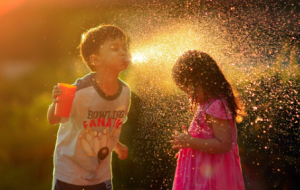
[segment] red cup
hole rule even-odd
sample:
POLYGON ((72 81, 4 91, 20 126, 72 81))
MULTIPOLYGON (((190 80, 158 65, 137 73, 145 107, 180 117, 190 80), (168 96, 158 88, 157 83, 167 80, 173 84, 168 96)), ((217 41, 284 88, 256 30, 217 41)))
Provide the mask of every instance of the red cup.
POLYGON ((62 91, 61 95, 57 96, 57 97, 59 101, 56 103, 55 108, 55 115, 61 117, 69 117, 73 101, 77 87, 78 86, 75 86, 63 83, 58 83, 58 85, 62 91))

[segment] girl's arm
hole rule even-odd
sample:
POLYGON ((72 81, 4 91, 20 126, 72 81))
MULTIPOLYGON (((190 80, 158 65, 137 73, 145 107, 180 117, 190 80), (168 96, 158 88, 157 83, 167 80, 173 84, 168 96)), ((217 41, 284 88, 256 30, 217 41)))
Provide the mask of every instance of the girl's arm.
POLYGON ((182 133, 177 132, 177 135, 172 135, 172 136, 174 140, 170 142, 173 144, 173 149, 192 148, 199 151, 214 154, 226 153, 227 152, 231 149, 232 143, 232 131, 228 120, 219 119, 207 114, 211 123, 210 124, 213 130, 215 138, 207 139, 195 138, 193 137, 188 133, 186 128, 184 128, 184 132, 182 133))

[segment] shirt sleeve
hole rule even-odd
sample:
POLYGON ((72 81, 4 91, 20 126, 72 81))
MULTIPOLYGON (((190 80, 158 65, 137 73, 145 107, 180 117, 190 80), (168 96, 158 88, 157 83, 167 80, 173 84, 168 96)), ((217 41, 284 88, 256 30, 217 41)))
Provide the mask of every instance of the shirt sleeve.
POLYGON ((205 112, 210 115, 217 118, 227 120, 231 120, 233 118, 232 113, 229 108, 226 101, 224 100, 216 99, 216 100, 212 102, 206 110, 205 112))

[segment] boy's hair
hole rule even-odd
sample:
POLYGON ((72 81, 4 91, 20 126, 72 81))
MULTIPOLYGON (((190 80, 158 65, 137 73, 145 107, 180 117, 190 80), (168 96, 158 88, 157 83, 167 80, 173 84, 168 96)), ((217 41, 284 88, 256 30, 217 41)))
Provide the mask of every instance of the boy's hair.
POLYGON ((91 71, 95 71, 95 67, 91 64, 90 60, 90 56, 98 51, 100 47, 106 40, 113 39, 113 40, 119 38, 123 39, 127 41, 127 37, 125 33, 118 27, 113 25, 100 25, 100 26, 93 28, 90 29, 86 32, 82 34, 80 45, 80 54, 83 60, 87 65, 91 71))
POLYGON ((233 116, 236 117, 239 110, 241 110, 238 105, 238 100, 234 95, 233 90, 231 86, 224 76, 222 72, 215 61, 206 53, 195 50, 190 50, 183 53, 176 61, 173 67, 172 71, 172 75, 173 79, 178 87, 182 89, 186 88, 189 85, 193 86, 194 92, 192 99, 192 104, 196 103, 197 99, 199 86, 202 87, 203 92, 205 100, 207 102, 209 97, 219 98, 225 98, 231 111, 233 116))

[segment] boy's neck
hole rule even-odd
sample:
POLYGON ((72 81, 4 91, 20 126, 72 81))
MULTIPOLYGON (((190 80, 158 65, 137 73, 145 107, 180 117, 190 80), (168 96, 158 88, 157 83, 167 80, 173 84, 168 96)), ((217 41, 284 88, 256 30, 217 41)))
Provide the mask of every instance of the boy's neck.
POLYGON ((108 95, 112 95, 116 94, 119 88, 119 78, 118 80, 119 73, 109 72, 110 71, 102 72, 96 71, 95 74, 95 78, 97 83, 99 87, 104 93, 108 95))

